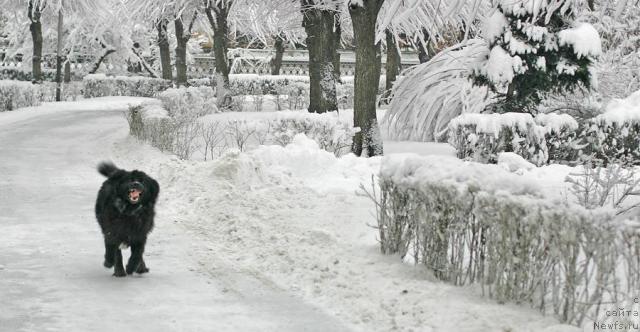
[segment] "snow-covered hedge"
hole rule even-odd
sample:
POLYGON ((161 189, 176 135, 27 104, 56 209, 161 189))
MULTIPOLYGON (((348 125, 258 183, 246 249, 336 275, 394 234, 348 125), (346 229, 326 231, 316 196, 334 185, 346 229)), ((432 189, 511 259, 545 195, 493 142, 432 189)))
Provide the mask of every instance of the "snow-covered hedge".
POLYGON ((552 163, 559 163, 576 160, 579 154, 579 124, 572 116, 565 114, 558 114, 550 113, 548 114, 539 114, 534 117, 534 121, 540 128, 542 132, 548 152, 548 158, 547 162, 552 163))
POLYGON ((204 87, 175 88, 171 88, 159 94, 158 97, 162 102, 163 107, 167 110, 169 116, 174 117, 199 117, 208 114, 217 112, 215 94, 212 88, 203 86, 204 87))
POLYGON ((278 145, 285 146, 290 143, 296 134, 303 134, 316 141, 321 148, 340 156, 350 151, 351 141, 355 131, 350 124, 341 120, 336 113, 319 114, 289 111, 257 113, 237 112, 218 113, 198 118, 195 113, 172 113, 163 108, 161 102, 144 104, 141 108, 131 108, 127 114, 131 134, 161 150, 173 153, 182 159, 189 159, 198 155, 206 160, 215 158, 230 149, 238 149, 242 151, 258 145, 278 145))
POLYGON ((0 80, 0 112, 7 111, 11 111, 21 107, 35 106, 40 105, 42 98, 41 86, 35 85, 29 82, 25 82, 4 80, 0 80))
POLYGON ((578 154, 577 145, 578 122, 570 116, 565 114, 539 114, 535 118, 526 113, 482 114, 464 114, 453 119, 449 124, 449 141, 457 150, 458 157, 462 159, 469 159, 486 163, 496 163, 499 152, 514 152, 538 166, 549 162, 574 161, 578 154))
POLYGON ((381 192, 372 197, 377 200, 379 233, 382 252, 389 254, 399 254, 403 259, 424 265, 433 270, 437 278, 459 285, 474 283, 482 285, 483 293, 502 302, 529 303, 543 312, 557 315, 562 321, 579 324, 587 317, 596 317, 603 303, 620 303, 624 298, 628 285, 636 285, 640 277, 636 253, 640 248, 640 243, 637 232, 613 222, 612 213, 607 210, 588 210, 576 205, 569 205, 562 199, 547 197, 537 182, 504 170, 499 166, 464 162, 453 158, 443 161, 441 157, 422 157, 416 155, 385 157, 381 169, 379 182, 381 192))
MULTIPOLYGON (((290 110, 307 108, 309 100, 309 76, 281 75, 231 74, 230 77, 230 90, 234 96, 251 96, 272 95, 277 96, 276 102, 278 110, 290 109, 290 110)), ((345 77, 337 85, 338 103, 340 108, 352 108, 353 104, 354 90, 353 77, 345 77)), ((207 86, 215 88, 216 84, 215 80, 207 79, 194 79, 189 81, 190 85, 195 86, 207 86)), ((380 79, 379 93, 384 92, 384 79, 380 79)))
POLYGON ((107 96, 128 96, 151 97, 157 96, 161 92, 171 87, 172 83, 168 80, 144 77, 112 76, 107 76, 103 74, 86 75, 83 79, 83 89, 85 98, 91 98, 107 96))
POLYGON ((454 118, 449 124, 449 141, 457 150, 457 156, 462 159, 470 159, 486 163, 497 163, 498 152, 514 152, 537 165, 545 163, 548 159, 548 151, 545 141, 544 134, 531 115, 523 113, 488 114, 468 113, 454 118))
POLYGON ((596 158, 600 159, 607 163, 614 161, 624 161, 636 164, 640 163, 640 90, 625 99, 614 99, 607 106, 606 112, 590 120, 586 129, 585 136, 588 142, 587 152, 594 154, 596 158))
MULTIPOLYGON (((61 97, 62 101, 75 101, 83 97, 83 86, 82 82, 76 81, 71 82, 62 84, 62 93, 61 97)), ((41 94, 40 99, 44 102, 55 102, 57 84, 54 82, 44 82, 40 84, 41 90, 41 94)))
MULTIPOLYGON (((33 81, 33 77, 30 66, 28 67, 4 67, 0 68, 0 79, 5 80, 11 80, 26 81, 30 82, 33 81)), ((43 81, 48 81, 55 82, 56 71, 49 69, 42 69, 42 77, 43 81)))

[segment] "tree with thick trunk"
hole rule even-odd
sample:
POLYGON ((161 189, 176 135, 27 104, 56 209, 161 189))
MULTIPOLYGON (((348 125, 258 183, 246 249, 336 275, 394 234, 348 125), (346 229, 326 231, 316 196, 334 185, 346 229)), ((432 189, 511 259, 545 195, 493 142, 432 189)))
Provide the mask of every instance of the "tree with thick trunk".
POLYGON ((42 82, 42 70, 41 66, 43 45, 42 26, 41 18, 42 12, 46 7, 46 3, 41 0, 29 0, 28 5, 28 17, 31 25, 29 26, 33 43, 32 66, 32 74, 34 82, 42 82))
POLYGON ((175 62, 176 66, 176 83, 178 86, 187 85, 187 60, 186 58, 187 44, 191 36, 192 29, 197 17, 198 12, 195 10, 192 18, 186 28, 181 14, 175 18, 174 23, 177 44, 176 42, 175 56, 176 60, 175 62))
POLYGON ((310 102, 308 111, 314 113, 322 113, 330 111, 337 111, 336 74, 336 64, 339 64, 337 49, 340 37, 339 20, 339 14, 337 10, 331 10, 317 6, 314 0, 301 0, 301 9, 303 17, 302 23, 307 35, 306 41, 309 55, 310 97, 310 102))
POLYGON ((230 108, 232 100, 231 96, 229 79, 230 67, 228 60, 228 16, 233 4, 233 0, 204 0, 205 12, 209 23, 213 31, 213 46, 215 62, 215 73, 217 101, 219 108, 230 108))
POLYGON ((157 39, 157 43, 159 48, 161 64, 162 75, 162 79, 173 80, 173 76, 171 63, 170 46, 167 29, 168 21, 166 18, 161 18, 156 21, 156 27, 158 35, 157 39))
POLYGON ((388 28, 385 32, 386 38, 386 45, 387 49, 386 56, 386 65, 385 92, 383 96, 384 102, 388 104, 390 101, 393 85, 396 80, 399 73, 401 69, 401 58, 400 53, 396 44, 396 40, 394 35, 388 28))
POLYGON ((274 41, 275 57, 271 61, 271 75, 279 75, 282 64, 283 57, 285 49, 284 43, 285 41, 281 35, 277 35, 274 37, 274 41))
POLYGON ((354 126, 361 129, 354 137, 352 152, 359 156, 374 156, 383 154, 383 147, 376 112, 376 100, 381 68, 381 58, 380 43, 376 41, 376 25, 377 17, 384 0, 363 0, 358 3, 353 2, 348 6, 353 25, 356 48, 356 63, 354 85, 355 92, 354 103, 354 126))

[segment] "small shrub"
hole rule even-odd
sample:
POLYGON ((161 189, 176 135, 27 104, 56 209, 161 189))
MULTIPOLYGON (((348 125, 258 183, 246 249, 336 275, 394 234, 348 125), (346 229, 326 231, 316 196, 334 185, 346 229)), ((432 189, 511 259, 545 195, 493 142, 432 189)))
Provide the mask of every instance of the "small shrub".
POLYGON ((36 106, 40 105, 42 98, 42 93, 41 86, 32 84, 27 82, 0 80, 0 112, 7 111, 11 111, 23 107, 36 106))
POLYGON ((206 87, 189 87, 187 88, 171 88, 159 94, 158 99, 162 100, 162 105, 167 111, 169 116, 174 117, 200 117, 208 114, 215 113, 219 110, 216 105, 215 95, 213 89, 206 87))

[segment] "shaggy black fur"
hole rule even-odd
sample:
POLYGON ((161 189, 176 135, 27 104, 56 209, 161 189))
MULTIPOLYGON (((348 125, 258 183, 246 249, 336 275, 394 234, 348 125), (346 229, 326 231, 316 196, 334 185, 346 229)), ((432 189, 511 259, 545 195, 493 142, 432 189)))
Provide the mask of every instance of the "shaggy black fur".
POLYGON ((114 276, 121 277, 134 273, 145 273, 149 271, 143 260, 143 254, 148 234, 154 226, 154 208, 159 191, 159 186, 157 182, 143 172, 136 170, 130 172, 117 168, 113 163, 103 162, 98 165, 97 171, 108 178, 102 185, 98 194, 95 209, 96 217, 104 235, 105 251, 105 257, 104 266, 108 268, 115 266, 114 276), (131 246, 131 254, 125 270, 120 245, 131 246))

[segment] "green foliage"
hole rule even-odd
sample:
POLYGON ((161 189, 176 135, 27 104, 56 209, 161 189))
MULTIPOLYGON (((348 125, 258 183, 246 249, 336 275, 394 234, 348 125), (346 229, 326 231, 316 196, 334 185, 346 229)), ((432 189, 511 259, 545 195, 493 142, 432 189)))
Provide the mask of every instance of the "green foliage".
POLYGON ((539 13, 534 14, 527 11, 517 11, 510 9, 505 9, 503 4, 498 4, 498 9, 504 16, 508 22, 507 26, 495 40, 489 40, 490 48, 499 47, 505 50, 513 57, 517 56, 522 62, 521 70, 516 70, 513 79, 509 82, 493 82, 486 72, 478 71, 472 76, 474 84, 489 86, 498 96, 498 101, 494 106, 494 111, 499 113, 510 112, 522 112, 535 113, 537 105, 541 103, 547 94, 562 94, 574 91, 578 88, 591 89, 591 73, 590 69, 593 59, 588 56, 578 56, 572 45, 561 45, 558 41, 558 33, 569 28, 574 18, 574 13, 570 10, 556 10, 550 13, 548 8, 543 7, 539 13), (576 70, 562 70, 563 62, 576 70), (517 45, 521 43, 533 51, 525 51, 517 45), (544 30, 540 37, 533 37, 536 33, 531 31, 544 30), (515 46, 511 40, 516 40, 515 46))

